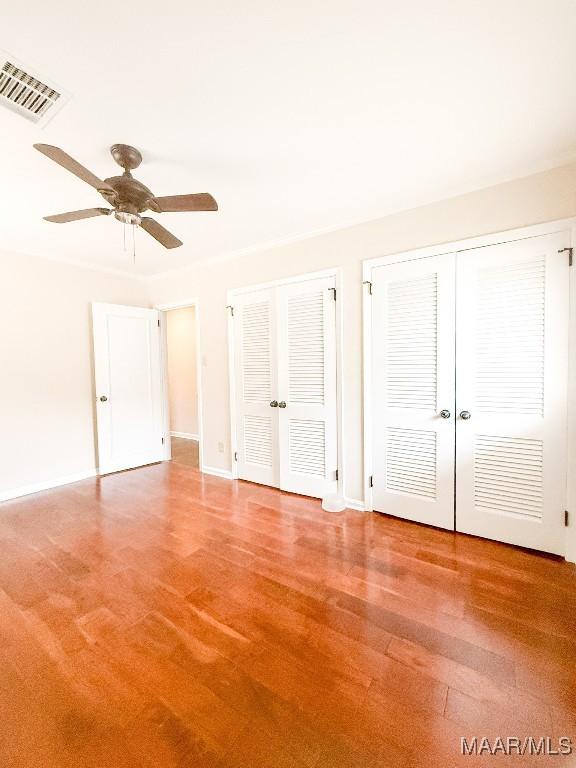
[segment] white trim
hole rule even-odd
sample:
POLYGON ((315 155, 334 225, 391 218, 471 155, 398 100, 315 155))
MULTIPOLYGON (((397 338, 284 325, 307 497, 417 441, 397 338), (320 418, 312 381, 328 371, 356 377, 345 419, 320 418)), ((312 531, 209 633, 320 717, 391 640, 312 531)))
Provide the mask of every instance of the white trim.
POLYGON ((0 502, 7 501, 32 494, 95 477, 97 474, 97 468, 45 481, 16 488, 6 491, 0 492, 0 502))
POLYGON ((238 465, 236 458, 238 449, 237 436, 236 392, 235 375, 234 342, 234 324, 233 309, 230 309, 230 302, 232 295, 227 295, 227 306, 225 310, 227 314, 227 333, 228 355, 229 406, 230 420, 230 453, 231 475, 232 479, 238 479, 238 465))
POLYGON ((372 395, 371 391, 372 369, 372 315, 370 285, 366 285, 366 280, 371 283, 372 273, 372 267, 368 268, 365 261, 363 265, 362 287, 362 379, 363 401, 363 483, 364 507, 366 511, 373 511, 372 490, 370 484, 370 477, 373 473, 372 448, 372 395))
MULTIPOLYGON (((499 244, 569 230, 571 234, 571 245, 576 248, 576 218, 568 218, 432 246, 365 260, 362 265, 363 317, 363 411, 364 489, 366 510, 372 510, 372 493, 368 482, 372 471, 372 449, 371 356, 372 337, 371 320, 371 305, 369 286, 364 285, 364 281, 372 282, 372 270, 379 266, 499 244)), ((576 563, 576 262, 571 269, 570 284, 570 310, 569 355, 570 361, 568 407, 568 472, 566 493, 567 497, 566 507, 570 515, 570 525, 566 530, 566 560, 576 563)))
POLYGON ((167 325, 166 316, 163 311, 158 310, 158 314, 160 323, 160 355, 162 399, 162 422, 164 446, 163 453, 163 461, 171 460, 172 456, 172 449, 170 435, 169 391, 167 369, 167 325))
POLYGON ((160 317, 162 336, 161 342, 162 354, 162 379, 164 391, 164 403, 165 455, 165 460, 169 460, 171 456, 171 435, 184 437, 184 433, 171 433, 169 425, 169 409, 167 363, 166 312, 171 310, 194 307, 195 311, 196 339, 196 355, 197 403, 198 434, 190 437, 199 441, 199 466, 203 467, 203 444, 204 440, 203 415, 202 357, 201 334, 201 315, 199 299, 195 297, 190 299, 171 303, 159 304, 154 306, 160 313, 160 317))
POLYGON ((175 431, 170 431, 170 437, 174 437, 189 440, 195 441, 199 441, 199 435, 194 433, 183 432, 175 431))
POLYGON ((202 464, 200 471, 205 474, 222 478, 230 480, 234 479, 230 470, 226 470, 214 467, 210 467, 202 464))
MULTIPOLYGON (((566 561, 576 563, 576 251, 573 255, 573 264, 570 270, 570 293, 569 348, 568 396, 567 481, 567 501, 566 508, 569 514, 569 525, 566 529, 565 552, 566 561)), ((571 246, 576 247, 576 221, 572 221, 571 231, 571 246)))
POLYGON ((345 481, 346 477, 345 464, 345 447, 344 410, 344 352, 343 335, 344 331, 343 296, 343 286, 342 271, 339 267, 334 273, 336 296, 335 318, 336 328, 336 381, 337 441, 338 478, 337 485, 339 495, 345 497, 346 493, 345 481))
MULTIPOLYGON (((335 319, 336 325, 336 339, 337 437, 338 475, 338 494, 345 497, 345 450, 343 406, 344 402, 343 375, 343 327, 344 323, 343 310, 343 283, 341 266, 327 269, 288 277, 264 283, 227 290, 226 298, 226 306, 233 306, 233 297, 254 291, 271 288, 322 278, 333 277, 335 281, 336 295, 335 319)), ((231 477, 238 479, 238 468, 234 457, 238 449, 237 434, 234 349, 234 319, 231 312, 226 308, 227 316, 228 348, 229 398, 230 422, 230 447, 231 477)))
POLYGON ((262 290, 318 279, 335 277, 337 280, 342 271, 341 266, 292 276, 262 283, 227 290, 227 297, 228 303, 235 296, 262 290))
POLYGON ((366 511, 364 503, 360 500, 348 498, 343 499, 345 500, 346 508, 356 511, 362 511, 360 512, 366 511))
POLYGON ((191 299, 177 302, 161 304, 157 304, 154 308, 162 312, 190 307, 192 306, 197 307, 199 299, 196 297, 191 299))
POLYGON ((576 219, 568 218, 495 233, 468 238, 462 240, 448 242, 373 258, 363 261, 363 280, 370 280, 369 274, 374 267, 428 257, 510 242, 517 240, 569 230, 576 226, 576 219))

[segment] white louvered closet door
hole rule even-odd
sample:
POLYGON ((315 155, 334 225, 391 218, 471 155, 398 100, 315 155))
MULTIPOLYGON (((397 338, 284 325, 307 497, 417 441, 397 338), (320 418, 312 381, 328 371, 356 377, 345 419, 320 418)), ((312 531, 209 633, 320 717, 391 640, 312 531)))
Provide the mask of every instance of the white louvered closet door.
POLYGON ((454 528, 454 358, 455 344, 454 309, 455 255, 447 254, 374 268, 372 276, 372 358, 373 509, 415 521, 450 529, 454 528))
POLYGON ((235 332, 234 347, 236 414, 236 428, 238 452, 238 475, 242 479, 277 487, 279 483, 278 430, 278 409, 270 406, 276 397, 277 385, 276 327, 275 320, 275 289, 265 289, 239 295, 234 302, 234 326, 235 332))
POLYGON ((567 254, 557 252, 570 245, 569 233, 559 233, 461 252, 457 260, 457 530, 544 551, 563 552, 563 518, 566 482, 567 381, 569 309, 569 271, 567 254), (469 420, 459 416, 464 410, 470 413, 469 420))
POLYGON ((278 400, 280 471, 280 487, 284 490, 311 496, 322 497, 337 490, 336 472, 337 466, 336 355, 335 278, 323 278, 288 284, 277 288, 278 356, 278 400))

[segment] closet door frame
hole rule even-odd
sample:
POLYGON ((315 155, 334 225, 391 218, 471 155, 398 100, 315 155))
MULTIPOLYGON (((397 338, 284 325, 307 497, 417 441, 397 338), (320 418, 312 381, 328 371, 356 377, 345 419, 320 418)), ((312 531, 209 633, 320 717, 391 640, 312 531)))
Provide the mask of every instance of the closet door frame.
POLYGON ((234 354, 235 346, 235 331, 233 311, 235 297, 258 290, 268 289, 321 278, 334 278, 336 290, 335 312, 336 316, 336 395, 338 478, 337 482, 338 494, 345 497, 345 449, 343 407, 343 351, 342 346, 343 332, 342 271, 340 267, 301 274, 268 282, 249 285, 227 291, 226 298, 228 341, 229 400, 230 416, 230 458, 232 479, 238 479, 238 464, 236 460, 238 449, 236 399, 235 362, 234 354))
POLYGON ((370 482, 373 470, 372 397, 371 385, 372 379, 372 318, 371 287, 374 269, 381 266, 439 255, 459 252, 544 235, 568 231, 571 235, 571 245, 574 249, 574 262, 570 272, 569 300, 570 304, 568 405, 567 486, 565 490, 566 509, 569 514, 569 525, 566 529, 565 555, 567 560, 576 563, 576 217, 535 225, 402 252, 363 261, 362 283, 363 305, 363 413, 364 505, 366 511, 373 511, 372 489, 370 482))

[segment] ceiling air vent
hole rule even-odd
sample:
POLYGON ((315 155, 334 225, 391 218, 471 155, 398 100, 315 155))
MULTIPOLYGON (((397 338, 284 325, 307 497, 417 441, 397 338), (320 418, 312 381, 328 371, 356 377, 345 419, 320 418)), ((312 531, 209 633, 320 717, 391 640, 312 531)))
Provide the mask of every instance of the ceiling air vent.
POLYGON ((58 110, 67 99, 62 92, 40 80, 34 75, 2 56, 0 60, 0 103, 15 111, 36 124, 44 125, 58 110))

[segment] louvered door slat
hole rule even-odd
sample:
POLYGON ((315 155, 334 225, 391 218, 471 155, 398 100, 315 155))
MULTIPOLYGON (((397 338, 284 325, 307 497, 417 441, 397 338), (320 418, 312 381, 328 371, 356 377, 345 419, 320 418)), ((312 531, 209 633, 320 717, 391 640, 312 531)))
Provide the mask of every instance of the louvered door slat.
POLYGON ((542 414, 544 395, 544 322, 545 262, 543 255, 506 266, 488 266, 478 271, 477 279, 476 340, 476 393, 478 410, 487 412, 526 413, 542 414), (502 364, 502 354, 509 349, 511 343, 515 346, 525 341, 533 350, 529 363, 520 356, 507 360, 505 368, 502 364), (528 386, 527 375, 531 377, 532 385, 528 386))
POLYGON ((436 351, 437 329, 436 321, 437 311, 437 293, 436 274, 432 273, 410 281, 400 280, 388 283, 386 296, 387 326, 386 343, 387 351, 386 374, 386 400, 389 407, 402 407, 407 408, 420 407, 436 409, 436 376, 437 366, 436 351), (425 359, 421 355, 421 344, 429 342, 429 354, 425 359), (418 300, 413 303, 414 296, 418 296, 418 300))
POLYGON ((287 304, 288 376, 288 396, 291 403, 310 404, 323 404, 324 400, 324 311, 322 290, 300 296, 289 296, 287 304))
POLYGON ((270 315, 271 309, 269 301, 261 301, 246 305, 241 308, 242 333, 241 340, 242 379, 244 398, 246 402, 260 402, 270 400, 272 396, 271 382, 272 378, 271 363, 270 315))

